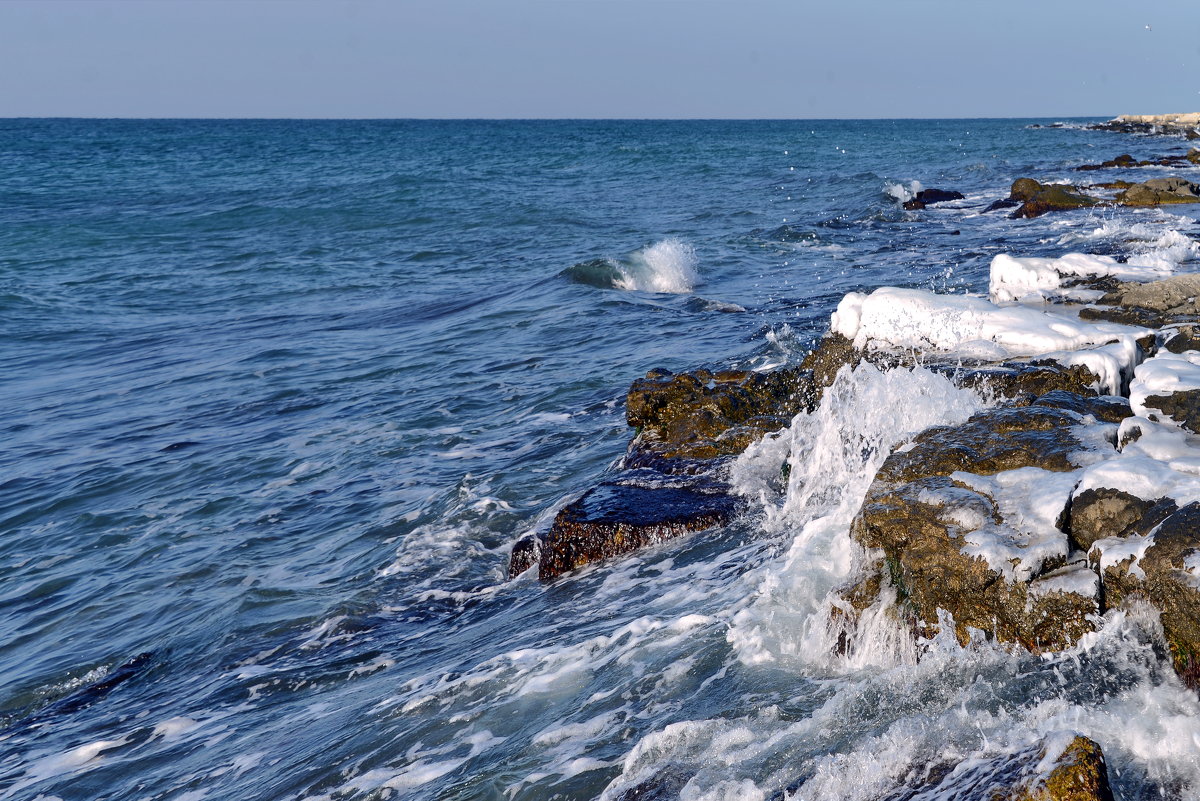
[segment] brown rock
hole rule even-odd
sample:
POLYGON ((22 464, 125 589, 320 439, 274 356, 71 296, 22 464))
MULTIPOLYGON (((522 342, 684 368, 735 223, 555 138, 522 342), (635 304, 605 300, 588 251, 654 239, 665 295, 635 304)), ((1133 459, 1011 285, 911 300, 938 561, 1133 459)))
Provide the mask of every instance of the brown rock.
POLYGON ((1089 207, 1100 205, 1101 201, 1078 192, 1075 187, 1069 185, 1053 184, 1044 185, 1030 178, 1020 178, 1015 181, 1011 187, 1009 200, 1023 203, 1011 216, 1015 218, 1033 218, 1051 211, 1058 211, 1089 207))

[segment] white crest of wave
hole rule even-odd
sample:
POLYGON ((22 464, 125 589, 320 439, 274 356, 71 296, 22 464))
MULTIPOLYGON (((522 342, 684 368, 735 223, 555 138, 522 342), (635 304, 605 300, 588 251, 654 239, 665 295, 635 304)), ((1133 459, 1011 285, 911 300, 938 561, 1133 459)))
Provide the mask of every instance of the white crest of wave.
MULTIPOLYGON (((761 503, 765 531, 792 536, 786 555, 778 564, 765 572, 745 606, 736 613, 727 637, 745 663, 799 660, 803 663, 827 663, 834 647, 828 626, 831 591, 850 577, 862 552, 850 539, 849 527, 875 474, 894 447, 927 427, 961 422, 983 406, 981 397, 924 368, 881 370, 865 362, 852 370, 844 366, 814 412, 797 414, 789 428, 750 447, 733 466, 731 476, 736 491, 761 503), (786 462, 788 479, 781 493, 779 475, 786 462)), ((857 642, 856 659, 887 664, 910 659, 909 643, 890 627, 869 618, 863 621, 872 643, 857 642)))
POLYGON ((628 264, 618 265, 619 275, 613 283, 616 288, 629 291, 641 291, 680 294, 691 293, 698 280, 696 269, 696 254, 692 246, 674 236, 637 250, 629 257, 628 264))
POLYGON ((1128 264, 1132 266, 1147 267, 1169 273, 1182 263, 1200 258, 1200 243, 1180 230, 1170 226, 1174 224, 1191 224, 1191 219, 1166 213, 1156 210, 1166 224, 1118 219, 1105 220, 1102 224, 1090 230, 1064 234, 1059 240, 1060 244, 1089 244, 1096 241, 1109 241, 1120 242, 1129 253, 1128 264))
POLYGON ((923 189, 922 185, 919 181, 913 180, 907 184, 892 182, 885 184, 884 188, 884 192, 901 203, 911 200, 923 189))

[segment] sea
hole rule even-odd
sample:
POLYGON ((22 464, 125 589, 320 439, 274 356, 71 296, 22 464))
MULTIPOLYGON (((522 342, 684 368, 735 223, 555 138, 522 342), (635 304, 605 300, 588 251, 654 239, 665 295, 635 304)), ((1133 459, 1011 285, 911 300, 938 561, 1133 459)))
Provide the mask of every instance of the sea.
POLYGON ((1186 153, 1186 141, 1086 130, 1086 120, 512 121, 372 121, 4 119, 0 132, 0 799, 611 800, 639 785, 663 799, 871 799, 951 765, 1001 756, 1070 731, 1101 743, 1119 799, 1200 798, 1200 703, 1163 662, 1155 615, 1136 608, 1110 612, 1076 648, 1054 655, 944 637, 917 645, 882 622, 850 659, 828 641, 829 596, 860 560, 847 527, 882 457, 922 428, 965 415, 984 401, 923 369, 846 374, 815 411, 795 418, 788 439, 796 479, 783 486, 766 478, 780 464, 752 448, 732 470, 749 509, 734 522, 539 583, 534 571, 508 581, 509 550, 615 467, 632 436, 623 411, 628 385, 651 369, 770 368, 797 363, 825 331, 842 295, 886 285, 986 294, 991 258, 1089 253, 1200 270, 1198 210, 1097 208, 1021 221, 984 209, 1019 177, 1085 182, 1200 173, 1200 167, 1073 172, 1082 163, 1186 153), (910 212, 900 205, 923 186, 960 191, 965 199, 910 212))

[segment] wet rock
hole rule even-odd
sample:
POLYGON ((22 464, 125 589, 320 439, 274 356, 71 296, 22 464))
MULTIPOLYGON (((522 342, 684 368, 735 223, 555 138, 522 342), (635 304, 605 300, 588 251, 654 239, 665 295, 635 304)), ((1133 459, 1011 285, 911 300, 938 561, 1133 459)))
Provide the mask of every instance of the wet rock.
POLYGON ((898 608, 917 632, 937 630, 940 609, 952 614, 959 639, 967 641, 970 628, 983 630, 1001 641, 1018 642, 1033 650, 1063 648, 1094 627, 1089 617, 1100 611, 1097 573, 1078 561, 1068 564, 1069 544, 1065 533, 1051 521, 1007 521, 1002 503, 990 493, 988 482, 972 480, 1029 467, 1040 468, 1025 479, 1042 484, 1062 484, 1059 510, 1065 510, 1074 479, 1068 475, 1050 482, 1051 473, 1075 470, 1073 455, 1084 448, 1071 429, 1080 418, 1065 409, 1028 406, 992 408, 976 414, 962 425, 929 429, 889 456, 877 475, 851 528, 852 537, 879 558, 843 596, 871 596, 871 586, 890 586, 896 593, 898 608), (1004 552, 1016 554, 1014 561, 999 565, 988 561, 986 542, 1002 542, 1004 552))
POLYGON ((1011 208, 1015 208, 1021 205, 1021 201, 1008 198, 1004 198, 995 201, 986 208, 984 209, 984 213, 1011 208))
POLYGON ((1098 396, 1056 389, 1037 398, 1033 405, 1070 411, 1083 417, 1090 416, 1101 422, 1116 424, 1133 414, 1128 399, 1116 396, 1098 396))
POLYGON ((692 777, 692 772, 675 765, 668 765, 657 774, 646 780, 625 790, 617 797, 617 801, 676 801, 680 796, 681 791, 692 777))
POLYGON ((1020 178, 1013 183, 1008 200, 1021 202, 1021 206, 1011 216, 1015 218, 1033 218, 1051 211, 1059 211, 1098 206, 1101 201, 1078 192, 1074 186, 1059 184, 1042 184, 1031 178, 1020 178))
POLYGON ((1189 273, 1169 277, 1163 280, 1142 283, 1132 282, 1119 284, 1117 288, 1105 295, 1100 301, 1104 304, 1140 308, 1160 313, 1177 314, 1197 313, 1196 299, 1200 292, 1200 274, 1189 273))
POLYGON ((1111 168, 1126 168, 1138 166, 1138 162, 1129 154, 1122 154, 1113 159, 1102 162, 1098 164, 1087 164, 1076 167, 1076 171, 1087 171, 1111 168))
POLYGON ((1177 316, 1169 315, 1153 310, 1135 306, 1087 306, 1080 309, 1079 313, 1080 319, 1090 321, 1102 321, 1149 328, 1159 328, 1181 318, 1177 316))
POLYGON ((1089 738, 1076 734, 1068 741, 1060 737, 1049 738, 1013 753, 1004 754, 988 759, 974 759, 955 766, 947 765, 921 771, 918 781, 885 795, 881 801, 1015 801, 1112 801, 1113 797, 1104 756, 1101 747, 1089 738))
POLYGON ((1154 540, 1139 563, 1145 577, 1146 593, 1150 601, 1160 612, 1162 625, 1175 669, 1191 687, 1200 687, 1200 575, 1200 503, 1191 503, 1181 508, 1163 521, 1154 534, 1154 540))
POLYGON ((1146 500, 1115 488, 1092 488, 1073 495, 1069 509, 1068 533, 1073 547, 1086 552, 1099 540, 1112 537, 1124 537, 1143 528, 1148 524, 1151 528, 1174 510, 1174 503, 1168 499, 1146 500), (1147 515, 1153 509, 1160 515, 1155 523, 1148 520, 1147 515))
POLYGON ((1051 360, 1037 360, 1032 362, 1022 362, 1018 361, 968 368, 943 369, 955 383, 989 393, 994 397, 1018 401, 1027 405, 1038 397, 1054 391, 1062 391, 1078 396, 1095 396, 1100 378, 1082 365, 1066 366, 1051 360))
POLYGON ((918 210, 923 209, 932 204, 964 199, 964 195, 956 191, 932 188, 922 190, 915 195, 915 197, 903 203, 903 208, 907 210, 918 210))
POLYGON ((1064 410, 1037 406, 999 407, 979 412, 961 425, 931 428, 918 435, 907 449, 895 452, 889 456, 877 475, 876 481, 904 482, 927 476, 945 476, 957 471, 986 475, 1028 466, 1035 466, 1054 471, 1072 470, 1076 466, 1070 456, 1084 447, 1069 428, 1079 423, 1077 418, 1064 410))
MULTIPOLYGON (((812 407, 814 394, 811 376, 808 371, 798 368, 788 368, 771 372, 729 371, 712 372, 705 370, 676 374, 663 370, 653 371, 633 383, 627 395, 626 421, 639 432, 631 448, 632 465, 646 466, 653 457, 666 460, 704 460, 737 454, 766 433, 785 427, 796 413, 812 407)), ((659 468, 671 472, 672 468, 660 463, 659 468)))
POLYGON ((515 542, 510 555, 508 574, 509 579, 515 578, 539 562, 540 550, 540 539, 535 535, 526 535, 515 542))
POLYGON ((1153 179, 1131 186, 1116 196, 1116 203, 1128 206, 1155 206, 1166 204, 1200 202, 1200 186, 1181 178, 1174 177, 1153 179))
POLYGON ((663 486, 652 487, 606 482, 594 488, 559 512, 540 548, 539 577, 544 582, 584 565, 728 522, 739 511, 741 502, 728 494, 698 490, 694 488, 663 486))

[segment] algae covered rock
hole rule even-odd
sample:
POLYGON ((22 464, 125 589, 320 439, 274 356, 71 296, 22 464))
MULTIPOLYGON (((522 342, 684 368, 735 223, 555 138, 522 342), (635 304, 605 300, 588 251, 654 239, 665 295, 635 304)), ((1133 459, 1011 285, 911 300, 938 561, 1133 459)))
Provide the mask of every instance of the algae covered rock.
POLYGON ((1165 204, 1188 203, 1200 202, 1200 186, 1181 178, 1180 177, 1154 179, 1129 187, 1116 196, 1116 203, 1128 206, 1156 206, 1165 204))
POLYGON ((871 588, 888 586, 895 591, 899 612, 918 632, 937 629, 941 609, 953 615, 957 636, 965 642, 972 627, 1003 641, 1020 643, 1032 650, 1064 648, 1093 628, 1093 616, 1100 612, 1099 578, 1078 553, 1073 556, 1064 526, 1068 501, 1075 484, 1075 455, 1086 449, 1073 430, 1082 418, 1068 409, 1034 406, 992 408, 976 414, 961 425, 929 429, 892 453, 881 467, 852 525, 851 536, 877 558, 845 594, 859 610, 872 599, 871 588))
POLYGON ((1059 184, 1042 184, 1031 178, 1020 178, 1013 183, 1010 192, 1009 201, 1021 202, 1021 206, 1011 216, 1015 218, 1033 218, 1051 211, 1060 211, 1092 207, 1100 204, 1101 200, 1079 193, 1074 186, 1059 184))
POLYGON ((769 372, 699 370, 678 375, 665 370, 656 370, 633 382, 627 396, 626 416, 628 424, 640 431, 632 451, 645 451, 664 459, 710 459, 737 454, 766 433, 785 427, 796 413, 811 408, 814 399, 810 373, 799 367, 769 372))

